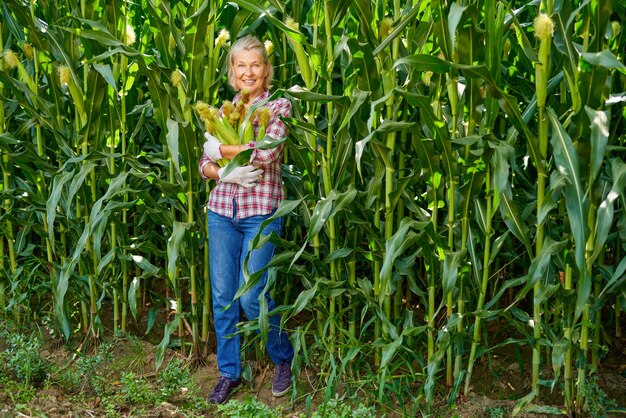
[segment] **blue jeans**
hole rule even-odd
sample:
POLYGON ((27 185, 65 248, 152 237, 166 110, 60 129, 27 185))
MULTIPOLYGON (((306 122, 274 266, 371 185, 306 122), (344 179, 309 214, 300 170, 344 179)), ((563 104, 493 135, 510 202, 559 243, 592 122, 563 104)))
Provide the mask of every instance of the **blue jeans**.
MULTIPOLYGON (((236 326, 240 319, 240 312, 242 308, 249 321, 258 318, 260 310, 259 299, 267 280, 267 272, 263 273, 261 278, 251 290, 233 302, 233 299, 238 289, 244 282, 243 263, 249 251, 248 246, 259 231, 262 222, 269 218, 271 214, 238 219, 234 217, 236 213, 236 207, 233 218, 225 217, 209 211, 208 216, 208 229, 210 260, 210 269, 214 322, 217 341, 217 353, 218 367, 222 376, 235 380, 241 376, 240 338, 236 326)), ((278 364, 291 360, 294 355, 293 348, 286 333, 280 329, 280 315, 272 315, 269 319, 269 330, 266 348, 273 363, 278 364)), ((250 275, 257 272, 269 263, 274 253, 275 246, 268 241, 262 248, 253 251, 249 258, 247 267, 250 275)), ((282 218, 277 218, 263 228, 263 235, 268 235, 272 232, 280 234, 283 222, 282 218)), ((265 295, 270 313, 275 307, 275 303, 266 291, 265 295)))

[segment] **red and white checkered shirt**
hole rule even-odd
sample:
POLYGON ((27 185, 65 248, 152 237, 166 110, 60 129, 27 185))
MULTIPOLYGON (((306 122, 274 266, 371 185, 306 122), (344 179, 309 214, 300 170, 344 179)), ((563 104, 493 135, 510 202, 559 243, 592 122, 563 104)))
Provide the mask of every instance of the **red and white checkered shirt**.
MULTIPOLYGON (((207 205, 208 209, 220 215, 227 217, 233 217, 233 199, 235 199, 237 208, 236 215, 237 219, 267 214, 277 207, 284 198, 281 169, 283 154, 284 142, 275 148, 266 150, 254 149, 251 158, 251 164, 263 170, 262 179, 253 188, 246 188, 237 184, 218 181, 210 193, 207 205)), ((284 138, 288 133, 286 126, 279 118, 291 116, 291 103, 286 99, 281 98, 266 102, 264 106, 269 107, 271 111, 271 117, 266 129, 266 134, 275 139, 284 138)), ((204 152, 199 162, 200 175, 205 179, 209 179, 204 174, 203 170, 206 164, 213 162, 204 152)), ((250 104, 252 105, 269 97, 269 92, 265 91, 250 104)), ((258 131, 258 122, 255 118, 253 122, 255 137, 258 131)), ((237 94, 233 99, 233 103, 237 103, 241 95, 237 94)))

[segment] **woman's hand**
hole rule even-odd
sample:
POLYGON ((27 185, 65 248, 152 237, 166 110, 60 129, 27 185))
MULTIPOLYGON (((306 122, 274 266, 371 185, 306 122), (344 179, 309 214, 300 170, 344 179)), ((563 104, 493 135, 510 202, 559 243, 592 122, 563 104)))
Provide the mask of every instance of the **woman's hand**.
POLYGON ((227 175, 223 176, 224 168, 220 168, 218 171, 219 181, 238 184, 246 188, 254 187, 258 181, 262 178, 263 170, 257 167, 248 164, 247 166, 237 167, 231 170, 227 175))
POLYGON ((220 148, 222 144, 217 138, 213 136, 206 132, 205 131, 204 136, 206 140, 203 146, 204 152, 211 160, 216 161, 222 159, 222 156, 220 148))

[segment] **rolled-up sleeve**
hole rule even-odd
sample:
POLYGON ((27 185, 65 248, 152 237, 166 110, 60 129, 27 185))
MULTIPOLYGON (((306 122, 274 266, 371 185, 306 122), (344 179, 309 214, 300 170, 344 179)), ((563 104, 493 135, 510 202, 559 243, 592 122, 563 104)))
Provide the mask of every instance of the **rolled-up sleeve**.
MULTIPOLYGON (((286 126, 280 118, 291 116, 292 108, 290 100, 280 98, 266 104, 271 110, 271 117, 266 129, 266 135, 276 139, 282 139, 288 135, 288 131, 286 126)), ((282 158, 284 144, 281 144, 275 148, 262 150, 260 149, 255 149, 252 154, 250 162, 257 166, 262 166, 271 164, 282 158)))
POLYGON ((200 175, 204 180, 208 180, 210 178, 205 175, 204 170, 205 166, 213 161, 203 152, 199 162, 199 169, 200 175))

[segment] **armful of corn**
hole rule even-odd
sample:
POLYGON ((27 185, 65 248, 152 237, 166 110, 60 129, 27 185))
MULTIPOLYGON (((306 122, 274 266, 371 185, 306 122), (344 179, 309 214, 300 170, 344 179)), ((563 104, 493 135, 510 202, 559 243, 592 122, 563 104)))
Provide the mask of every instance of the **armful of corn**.
MULTIPOLYGON (((222 117, 217 107, 209 106, 206 102, 198 101, 194 107, 196 112, 203 123, 206 131, 217 138, 222 144, 229 145, 240 145, 262 140, 265 136, 266 129, 271 116, 271 110, 267 107, 262 107, 253 111, 248 118, 245 105, 242 100, 235 105, 229 101, 225 101, 222 106, 222 117), (253 121, 258 118, 258 133, 255 139, 253 121)), ((228 163, 228 159, 223 159, 217 162, 222 168, 228 163)))

